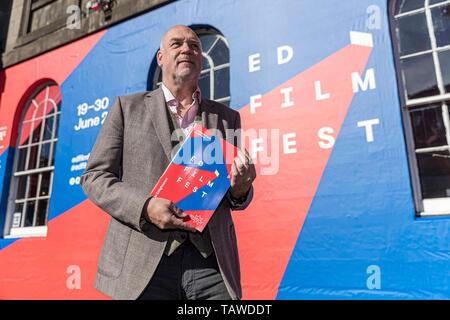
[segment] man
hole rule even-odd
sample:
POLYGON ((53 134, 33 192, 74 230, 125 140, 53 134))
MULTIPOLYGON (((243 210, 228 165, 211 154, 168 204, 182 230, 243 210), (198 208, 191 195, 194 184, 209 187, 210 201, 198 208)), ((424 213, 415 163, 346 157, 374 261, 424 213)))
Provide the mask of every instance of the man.
POLYGON ((153 91, 118 97, 112 106, 91 153, 86 169, 81 178, 81 185, 87 196, 98 206, 112 216, 99 259, 95 285, 98 290, 115 299, 240 299, 242 295, 236 237, 230 210, 244 210, 251 201, 253 193, 252 183, 256 176, 255 169, 247 151, 241 152, 234 160, 231 171, 231 186, 202 234, 197 232, 184 221, 185 214, 169 200, 148 196, 170 161, 172 149, 178 141, 171 141, 171 135, 177 128, 186 133, 191 128, 196 117, 206 128, 219 130, 227 140, 239 146, 239 139, 229 134, 229 129, 240 129, 240 118, 239 113, 221 104, 201 98, 198 84, 202 63, 201 43, 194 31, 187 27, 179 25, 171 28, 164 34, 156 59, 162 71, 162 87, 153 91))

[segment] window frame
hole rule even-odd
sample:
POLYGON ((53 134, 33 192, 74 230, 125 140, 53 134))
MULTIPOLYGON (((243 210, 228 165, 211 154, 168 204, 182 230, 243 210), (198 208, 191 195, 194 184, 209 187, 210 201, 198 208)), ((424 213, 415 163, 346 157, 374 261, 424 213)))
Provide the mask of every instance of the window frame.
MULTIPOLYGON (((62 29, 66 26, 68 15, 64 15, 63 17, 56 20, 50 24, 33 31, 28 32, 28 28, 33 8, 32 7, 32 0, 24 0, 24 2, 20 27, 19 36, 16 42, 16 46, 21 46, 33 41, 41 37, 58 30, 62 29)), ((34 9, 36 10, 42 7, 58 0, 41 0, 34 5, 34 9)), ((76 4, 80 9, 82 4, 82 0, 78 0, 76 4)), ((82 15, 79 17, 82 19, 82 15)))
POLYGON ((431 9, 445 5, 450 5, 450 0, 443 1, 435 4, 429 5, 429 0, 424 0, 424 6, 419 9, 412 10, 405 13, 395 14, 396 3, 402 0, 394 0, 389 2, 388 12, 395 65, 398 91, 401 105, 401 111, 403 123, 403 129, 408 159, 408 163, 415 208, 415 215, 419 217, 442 216, 450 216, 450 197, 440 198, 423 198, 417 158, 417 149, 421 152, 430 151, 438 151, 439 147, 427 148, 415 148, 415 143, 412 123, 411 122, 411 113, 414 107, 425 106, 435 103, 439 103, 442 109, 444 125, 446 130, 447 144, 446 151, 450 149, 450 116, 448 110, 450 107, 450 93, 445 93, 445 88, 442 82, 442 72, 440 66, 438 55, 439 53, 450 49, 450 45, 438 48, 437 46, 431 14, 431 9), (433 63, 435 67, 434 72, 436 76, 437 84, 440 94, 431 96, 409 99, 407 93, 406 85, 401 66, 401 59, 427 54, 432 53, 433 63), (396 19, 400 17, 416 14, 424 11, 426 18, 428 35, 430 39, 431 49, 401 56, 398 47, 399 39, 396 31, 397 25, 396 19))
POLYGON ((219 70, 227 68, 231 68, 230 58, 228 55, 228 62, 223 64, 218 65, 214 65, 214 60, 209 54, 216 44, 221 40, 223 41, 229 50, 229 45, 227 39, 219 32, 214 30, 208 29, 198 29, 200 30, 195 30, 199 37, 203 35, 213 34, 217 37, 210 47, 207 52, 202 52, 203 59, 207 59, 210 67, 207 69, 201 71, 201 75, 205 74, 209 72, 210 79, 210 96, 208 99, 221 103, 227 102, 230 103, 231 99, 231 93, 229 92, 228 96, 222 97, 218 99, 214 99, 215 81, 214 73, 219 70))
POLYGON ((27 113, 37 95, 51 86, 56 86, 60 89, 59 85, 53 81, 46 81, 35 87, 27 98, 21 111, 18 128, 16 142, 16 146, 13 158, 13 164, 10 184, 4 233, 4 238, 44 237, 47 235, 48 213, 54 179, 54 162, 58 137, 59 118, 61 114, 60 103, 54 103, 54 111, 50 115, 34 116, 28 121, 24 120, 27 113), (33 146, 38 146, 38 150, 35 161, 39 164, 42 147, 46 143, 50 143, 48 162, 46 166, 41 168, 25 169, 29 163, 29 151, 25 160, 26 165, 24 169, 18 172, 19 160, 19 149, 29 149, 33 146), (22 215, 20 227, 13 227, 13 222, 16 204, 21 203, 25 204, 30 200, 35 201, 35 211, 33 217, 33 226, 24 227, 25 216, 22 208, 22 215), (33 122, 42 118, 43 120, 38 126, 42 126, 39 135, 39 141, 35 142, 29 141, 26 145, 21 147, 20 144, 22 129, 25 122, 33 122), (27 193, 29 184, 27 181, 25 188, 25 195, 23 199, 17 200, 17 196, 19 187, 19 177, 32 175, 33 174, 39 174, 36 189, 36 196, 29 198, 27 193), (37 206, 40 200, 47 200, 47 210, 45 220, 45 225, 36 225, 37 219, 37 206), (48 195, 44 196, 38 195, 42 189, 42 174, 50 171, 48 190, 48 195), (53 117, 51 137, 47 140, 44 140, 44 135, 46 119, 53 117))

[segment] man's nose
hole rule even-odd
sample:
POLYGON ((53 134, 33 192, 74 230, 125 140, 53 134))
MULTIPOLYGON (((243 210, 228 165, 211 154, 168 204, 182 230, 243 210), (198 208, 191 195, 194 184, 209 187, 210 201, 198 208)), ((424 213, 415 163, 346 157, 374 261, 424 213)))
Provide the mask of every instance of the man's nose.
POLYGON ((184 41, 181 47, 182 52, 192 52, 193 49, 192 48, 188 42, 186 41, 184 41))

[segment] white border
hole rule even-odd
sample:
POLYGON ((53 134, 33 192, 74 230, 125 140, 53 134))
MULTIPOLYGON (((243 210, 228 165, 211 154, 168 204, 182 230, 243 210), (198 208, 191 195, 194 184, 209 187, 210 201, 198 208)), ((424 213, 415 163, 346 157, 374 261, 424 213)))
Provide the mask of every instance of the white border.
POLYGON ((47 226, 39 226, 37 227, 32 227, 12 228, 10 229, 10 233, 9 235, 5 235, 4 238, 15 238, 36 237, 46 237, 48 229, 47 226))
POLYGON ((450 213, 450 198, 435 198, 433 199, 423 199, 423 204, 424 210, 425 211, 420 213, 420 216, 439 216, 437 215, 448 216, 450 213))

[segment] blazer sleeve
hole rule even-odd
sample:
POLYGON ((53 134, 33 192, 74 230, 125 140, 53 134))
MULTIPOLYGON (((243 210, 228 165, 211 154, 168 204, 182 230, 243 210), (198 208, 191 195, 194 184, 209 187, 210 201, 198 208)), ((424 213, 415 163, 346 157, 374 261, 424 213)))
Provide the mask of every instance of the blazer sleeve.
MULTIPOLYGON (((232 210, 242 210, 246 209, 252 200, 253 198, 253 184, 246 195, 239 199, 234 198, 231 194, 230 191, 227 192, 226 197, 229 203, 232 210)), ((235 141, 235 145, 239 148, 241 148, 241 137, 240 133, 241 125, 241 120, 239 112, 237 112, 234 127, 235 130, 239 130, 235 141)))
POLYGON ((86 168, 81 177, 80 183, 84 192, 91 201, 114 218, 142 233, 142 224, 141 215, 150 195, 146 191, 135 187, 126 182, 121 181, 122 159, 124 131, 124 115, 120 97, 117 97, 111 107, 90 154, 86 168))

